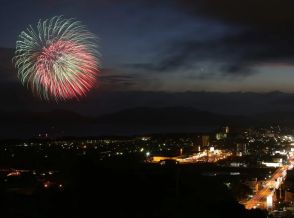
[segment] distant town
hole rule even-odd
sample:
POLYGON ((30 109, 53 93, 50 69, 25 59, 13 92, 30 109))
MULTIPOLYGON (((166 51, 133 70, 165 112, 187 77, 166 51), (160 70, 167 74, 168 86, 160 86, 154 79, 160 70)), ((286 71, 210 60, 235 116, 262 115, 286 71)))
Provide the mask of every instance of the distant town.
MULTIPOLYGON (((188 171, 196 174, 200 177, 215 180, 224 185, 236 200, 247 209, 259 209, 275 217, 294 215, 294 174, 292 169, 294 161, 294 132, 289 129, 284 129, 278 126, 270 126, 266 128, 236 129, 226 126, 219 128, 216 132, 204 133, 143 135, 128 137, 75 138, 51 139, 49 134, 41 134, 34 139, 22 141, 2 141, 0 148, 0 173, 1 177, 0 184, 1 189, 8 195, 13 194, 32 196, 37 192, 49 192, 53 190, 61 193, 71 188, 72 179, 68 175, 68 169, 72 167, 77 159, 84 158, 94 163, 102 163, 118 167, 116 163, 132 164, 132 168, 141 167, 153 173, 157 170, 174 169, 178 179, 188 171)), ((176 193, 182 190, 177 184, 174 188, 176 193)), ((123 169, 123 164, 117 164, 123 169)))

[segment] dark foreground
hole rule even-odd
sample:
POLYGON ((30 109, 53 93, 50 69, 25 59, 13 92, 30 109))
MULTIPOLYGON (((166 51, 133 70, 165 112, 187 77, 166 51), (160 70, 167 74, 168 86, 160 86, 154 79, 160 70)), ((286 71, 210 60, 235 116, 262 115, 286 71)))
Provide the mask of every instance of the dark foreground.
POLYGON ((1 211, 1 217, 25 218, 70 217, 129 217, 203 217, 224 218, 253 217, 260 218, 267 217, 265 211, 255 210, 248 211, 236 201, 223 183, 212 177, 204 177, 199 174, 195 167, 188 167, 176 165, 162 166, 149 165, 142 162, 140 158, 133 156, 120 159, 110 159, 106 161, 94 161, 90 158, 82 157, 67 161, 62 168, 61 172, 54 177, 41 179, 24 174, 15 178, 8 178, 3 176, 1 184, 1 211), (51 179, 51 183, 45 182, 51 179))

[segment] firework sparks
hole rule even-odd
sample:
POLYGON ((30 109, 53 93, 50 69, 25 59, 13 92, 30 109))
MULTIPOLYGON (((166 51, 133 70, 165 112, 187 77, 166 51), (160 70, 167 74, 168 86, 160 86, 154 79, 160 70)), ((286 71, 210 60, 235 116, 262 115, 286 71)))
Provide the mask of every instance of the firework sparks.
POLYGON ((96 42, 97 42, 96 36, 88 31, 80 22, 72 19, 64 19, 60 16, 51 19, 38 22, 36 30, 31 25, 19 35, 19 39, 16 43, 16 54, 14 58, 16 68, 18 69, 18 76, 23 84, 29 86, 35 94, 46 100, 55 99, 56 101, 76 98, 77 99, 86 95, 89 90, 96 84, 96 77, 99 71, 99 55, 96 42))

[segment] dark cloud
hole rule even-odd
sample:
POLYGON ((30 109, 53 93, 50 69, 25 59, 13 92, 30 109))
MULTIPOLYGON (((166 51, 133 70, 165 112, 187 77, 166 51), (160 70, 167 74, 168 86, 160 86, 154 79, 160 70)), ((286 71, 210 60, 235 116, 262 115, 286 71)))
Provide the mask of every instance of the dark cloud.
POLYGON ((136 80, 134 77, 130 76, 112 75, 110 76, 101 76, 99 81, 100 87, 101 89, 105 90, 112 90, 123 89, 127 89, 135 85, 136 84, 136 80))
POLYGON ((292 39, 280 38, 279 35, 269 34, 252 29, 242 31, 238 34, 235 34, 214 40, 199 41, 181 39, 183 41, 176 41, 170 44, 162 54, 151 63, 139 64, 132 65, 135 68, 140 68, 146 70, 152 70, 162 72, 171 72, 178 70, 196 69, 197 63, 206 62, 210 62, 219 67, 218 69, 214 69, 216 73, 220 73, 224 75, 233 76, 244 76, 254 74, 254 67, 260 65, 265 65, 271 63, 276 63, 293 64, 294 52, 294 38, 292 39))
POLYGON ((224 0, 220 1, 216 0, 182 0, 177 2, 184 7, 186 11, 192 14, 197 16, 201 15, 206 17, 218 19, 235 24, 239 25, 243 25, 254 26, 259 28, 274 29, 283 29, 292 26, 294 21, 294 16, 293 12, 294 2, 291 0, 285 0, 281 1, 273 0, 237 0, 239 1, 231 0, 224 0))
POLYGON ((136 85, 137 83, 138 76, 133 74, 129 74, 123 73, 114 69, 102 69, 99 76, 99 82, 98 86, 100 90, 116 90, 127 89, 132 87, 136 85))
POLYGON ((166 72, 168 73, 183 70, 192 70, 195 72, 201 73, 203 78, 204 72, 201 72, 203 67, 201 63, 209 62, 211 66, 205 66, 210 72, 219 73, 230 76, 236 75, 241 76, 248 75, 253 73, 251 67, 257 64, 265 62, 270 59, 288 59, 288 56, 294 54, 289 47, 283 46, 272 49, 271 42, 264 42, 264 39, 258 37, 254 39, 250 36, 252 38, 249 43, 247 39, 243 39, 244 33, 239 34, 216 39, 202 41, 190 39, 180 39, 171 43, 166 46, 165 50, 156 57, 155 57, 153 61, 149 63, 138 63, 127 66, 134 69, 142 69, 146 71, 166 72), (278 54, 274 52, 287 47, 288 51, 278 54), (269 51, 273 49, 273 54, 269 51))
MULTIPOLYGON (((222 1, 214 0, 185 0, 180 2, 186 12, 195 16, 195 19, 201 16, 209 19, 213 19, 224 23, 232 27, 232 34, 219 39, 215 41, 208 40, 200 43, 183 41, 181 47, 175 43, 171 49, 184 48, 181 53, 173 57, 176 60, 194 61, 197 58, 217 59, 221 58, 225 65, 221 70, 229 74, 248 73, 252 72, 251 68, 259 64, 275 63, 283 63, 292 64, 294 56, 294 32, 293 28, 294 20, 294 15, 293 10, 294 2, 290 0, 279 1, 273 0, 239 0, 241 1, 227 0, 222 1), (238 29, 239 33, 235 34, 233 29, 238 29)), ((169 60, 168 64, 173 61, 169 60)))
MULTIPOLYGON (((196 23, 200 17, 210 20, 213 20, 227 27, 223 36, 207 37, 207 39, 199 40, 196 36, 193 40, 190 35, 198 35, 197 29, 193 34, 189 33, 186 37, 182 36, 175 40, 166 44, 165 50, 156 57, 149 63, 145 63, 133 64, 133 68, 149 71, 166 72, 172 72, 182 70, 193 70, 198 72, 197 65, 202 62, 211 62, 213 66, 210 70, 210 78, 212 70, 216 74, 228 76, 247 76, 255 73, 254 67, 271 63, 288 64, 292 65, 294 57, 294 15, 293 10, 294 2, 290 0, 279 1, 273 0, 243 0, 239 1, 231 0, 184 0, 177 3, 181 6, 176 9, 193 16, 196 23)), ((204 73, 200 73, 200 78, 206 78, 204 73)))

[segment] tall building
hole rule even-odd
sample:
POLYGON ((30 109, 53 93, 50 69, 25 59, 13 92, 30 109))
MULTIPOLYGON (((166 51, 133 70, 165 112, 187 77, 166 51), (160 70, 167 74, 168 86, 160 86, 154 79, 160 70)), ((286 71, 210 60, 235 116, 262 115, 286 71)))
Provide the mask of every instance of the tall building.
POLYGON ((203 135, 202 138, 202 146, 204 147, 208 147, 210 143, 210 137, 207 135, 203 135))
POLYGON ((223 132, 227 134, 229 133, 229 127, 227 126, 225 127, 223 127, 224 132, 223 130, 223 132))
POLYGON ((201 136, 197 136, 195 142, 194 141, 194 146, 200 146, 201 148, 206 147, 208 147, 210 144, 210 136, 208 135, 199 135, 201 136))
POLYGON ((229 133, 229 127, 227 126, 223 127, 216 133, 216 138, 217 140, 221 140, 227 138, 227 137, 229 133))

